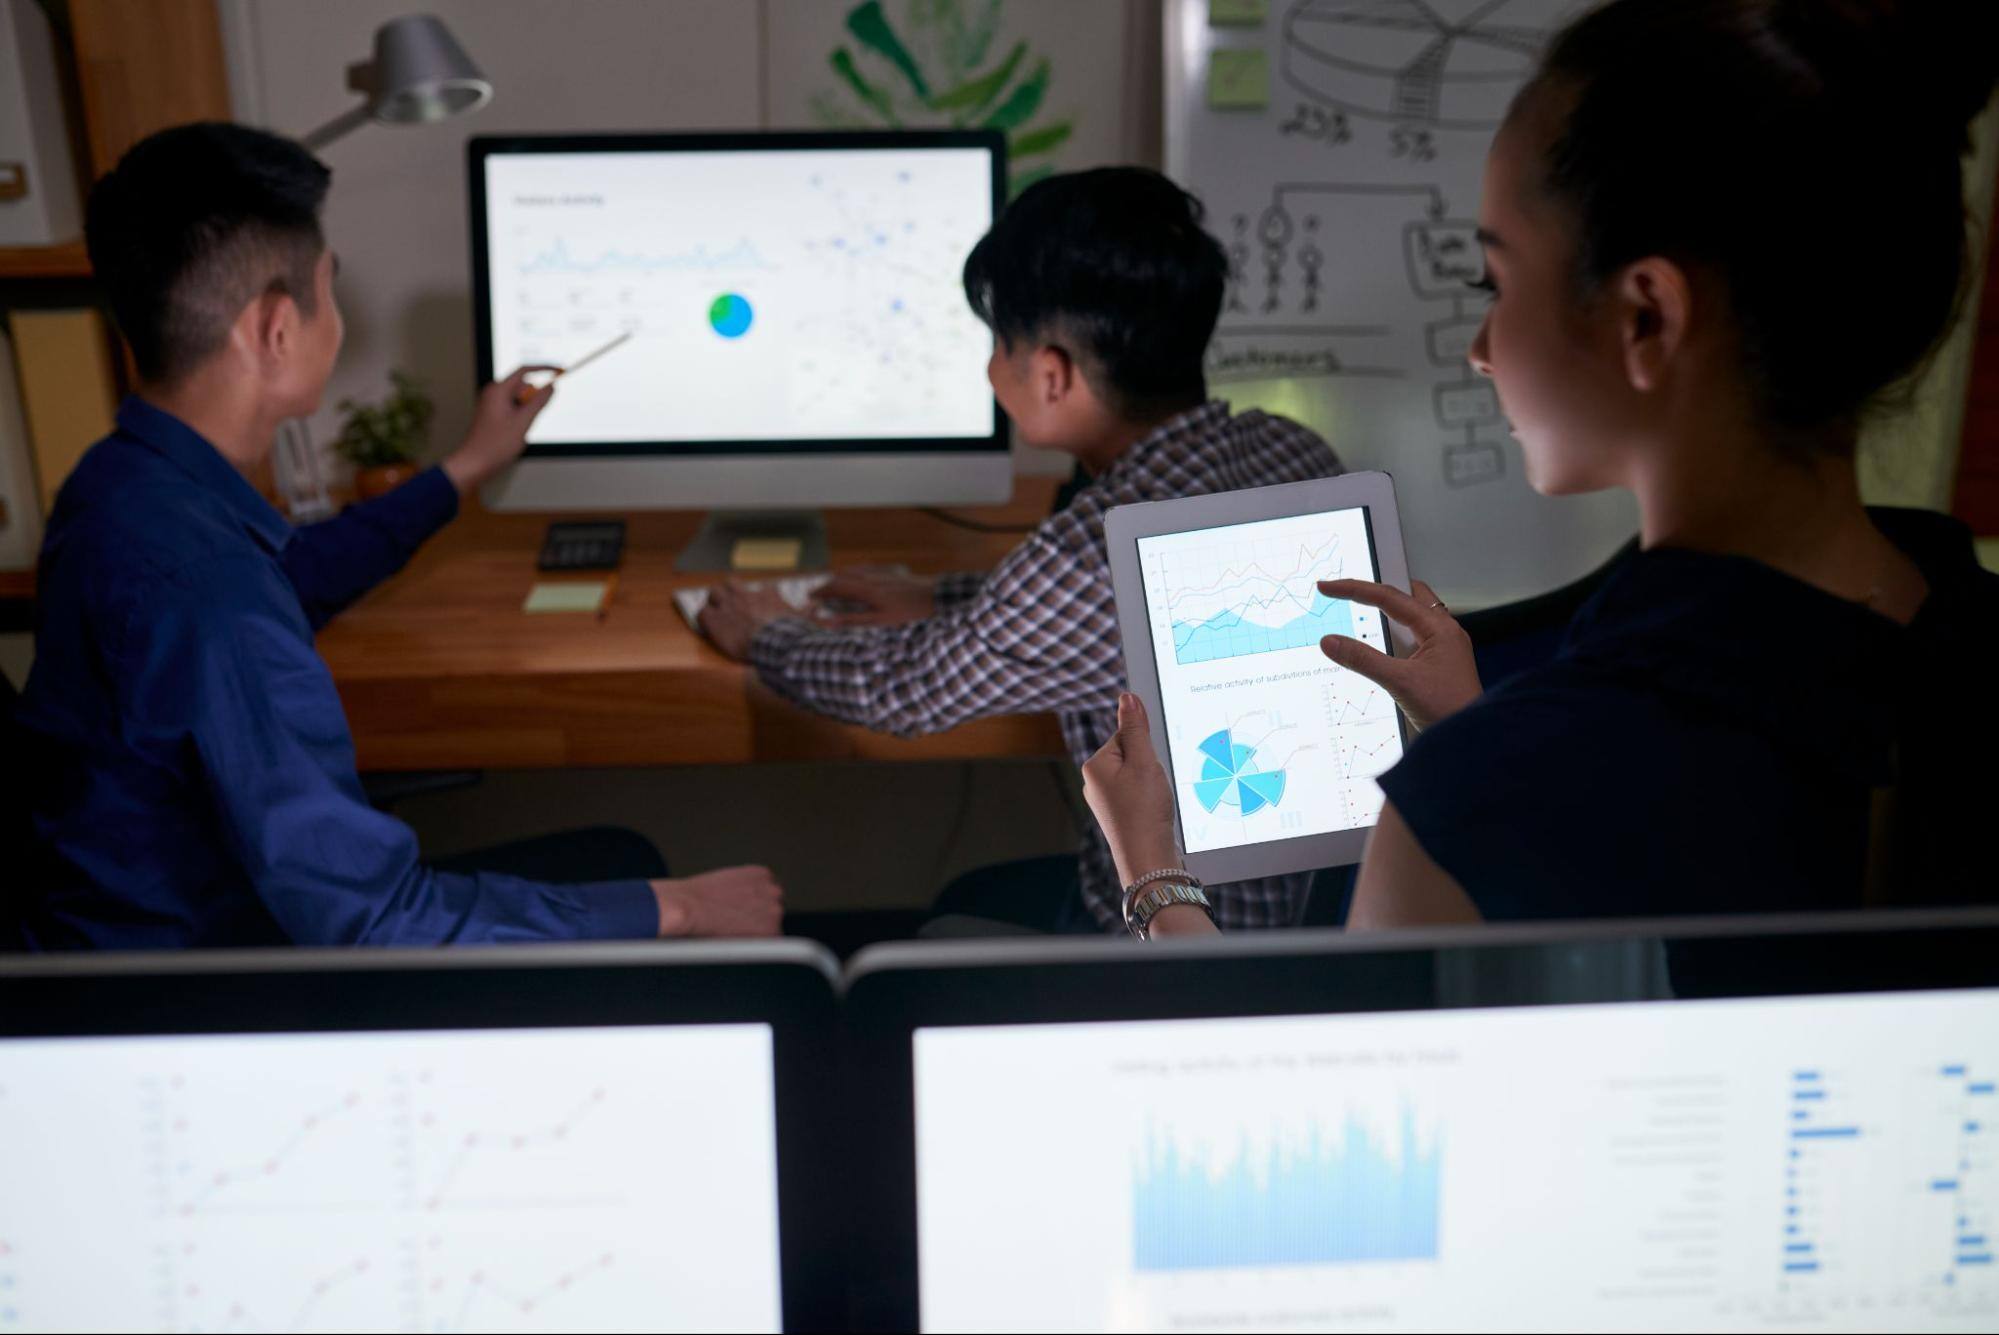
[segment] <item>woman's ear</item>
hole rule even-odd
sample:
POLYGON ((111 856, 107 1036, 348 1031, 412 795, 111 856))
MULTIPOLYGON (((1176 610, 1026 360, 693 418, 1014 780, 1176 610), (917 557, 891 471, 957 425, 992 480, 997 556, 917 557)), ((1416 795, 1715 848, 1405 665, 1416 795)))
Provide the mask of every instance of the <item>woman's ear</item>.
POLYGON ((1687 343, 1693 310, 1692 288, 1680 266, 1662 257, 1649 257, 1626 266, 1617 278, 1614 294, 1618 310, 1620 336, 1627 380, 1632 388, 1641 393, 1655 392, 1668 380, 1687 343))

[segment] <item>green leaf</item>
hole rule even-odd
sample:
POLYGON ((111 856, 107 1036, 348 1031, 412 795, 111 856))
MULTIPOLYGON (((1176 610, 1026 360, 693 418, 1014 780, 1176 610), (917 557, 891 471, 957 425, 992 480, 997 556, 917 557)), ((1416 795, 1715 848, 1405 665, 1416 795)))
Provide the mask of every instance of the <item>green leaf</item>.
POLYGON ((1027 50, 1025 42, 1016 45, 999 67, 988 73, 968 81, 930 100, 928 105, 935 111, 974 114, 987 106, 1013 77, 1027 50))
POLYGON ((995 111, 984 120, 982 127, 1004 130, 1014 129, 1031 118, 1039 109, 1047 90, 1050 78, 1050 64, 1044 58, 1025 82, 1019 85, 995 111))
POLYGON ((887 95, 868 80, 856 66, 851 52, 842 47, 833 52, 829 59, 834 71, 864 103, 871 107, 891 126, 898 126, 900 122, 887 95))
POLYGON ((1018 159, 1052 151, 1070 138, 1073 130, 1073 122, 1064 121, 1020 134, 1009 140, 1008 154, 1011 159, 1018 159))
POLYGON ((889 60, 903 75, 919 98, 927 100, 930 94, 928 85, 914 59, 890 25, 878 0, 868 0, 848 13, 846 27, 862 45, 889 60))
POLYGON ((972 20, 963 42, 963 59, 968 67, 977 65, 983 60, 997 32, 1000 15, 1000 0, 985 0, 976 18, 972 20))

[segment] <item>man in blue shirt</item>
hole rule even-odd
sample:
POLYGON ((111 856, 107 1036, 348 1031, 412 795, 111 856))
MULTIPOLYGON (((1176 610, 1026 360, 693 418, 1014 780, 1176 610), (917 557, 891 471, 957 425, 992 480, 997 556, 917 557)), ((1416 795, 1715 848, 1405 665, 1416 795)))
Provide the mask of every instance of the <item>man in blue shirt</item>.
POLYGON ((142 388, 120 408, 116 431, 85 454, 57 497, 40 560, 36 659, 19 710, 39 858, 19 895, 23 932, 31 946, 173 947, 295 942, 405 944, 775 933, 782 893, 764 868, 736 868, 690 878, 547 884, 489 872, 450 873, 423 865, 414 833, 364 799, 343 709, 312 633, 402 563, 455 514, 459 496, 513 461, 551 391, 525 392, 522 371, 483 390, 468 437, 438 468, 327 523, 293 530, 244 477, 268 457, 279 422, 317 410, 344 334, 332 287, 336 264, 318 222, 331 174, 298 144, 243 127, 207 123, 166 131, 138 144, 92 192, 86 230, 92 264, 133 353, 142 388))

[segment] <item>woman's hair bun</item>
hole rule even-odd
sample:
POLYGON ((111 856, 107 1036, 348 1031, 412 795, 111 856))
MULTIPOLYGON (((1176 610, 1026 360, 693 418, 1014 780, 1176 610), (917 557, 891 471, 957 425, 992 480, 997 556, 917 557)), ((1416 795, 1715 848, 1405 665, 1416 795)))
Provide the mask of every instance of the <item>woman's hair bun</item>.
POLYGON ((1943 134, 1963 150, 1970 122, 1987 106, 1999 81, 1999 0, 1775 0, 1767 14, 1776 34, 1812 67, 1830 101, 1850 106, 1856 116, 1873 117, 1883 128, 1906 127, 1923 136, 1943 134))

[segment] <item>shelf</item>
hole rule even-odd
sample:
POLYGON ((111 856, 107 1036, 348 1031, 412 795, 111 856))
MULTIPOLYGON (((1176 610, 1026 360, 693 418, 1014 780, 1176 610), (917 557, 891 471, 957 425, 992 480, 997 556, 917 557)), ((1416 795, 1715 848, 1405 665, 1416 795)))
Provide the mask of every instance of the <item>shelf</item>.
POLYGON ((84 242, 80 240, 50 246, 0 247, 0 280, 22 278, 89 278, 91 270, 84 242))

